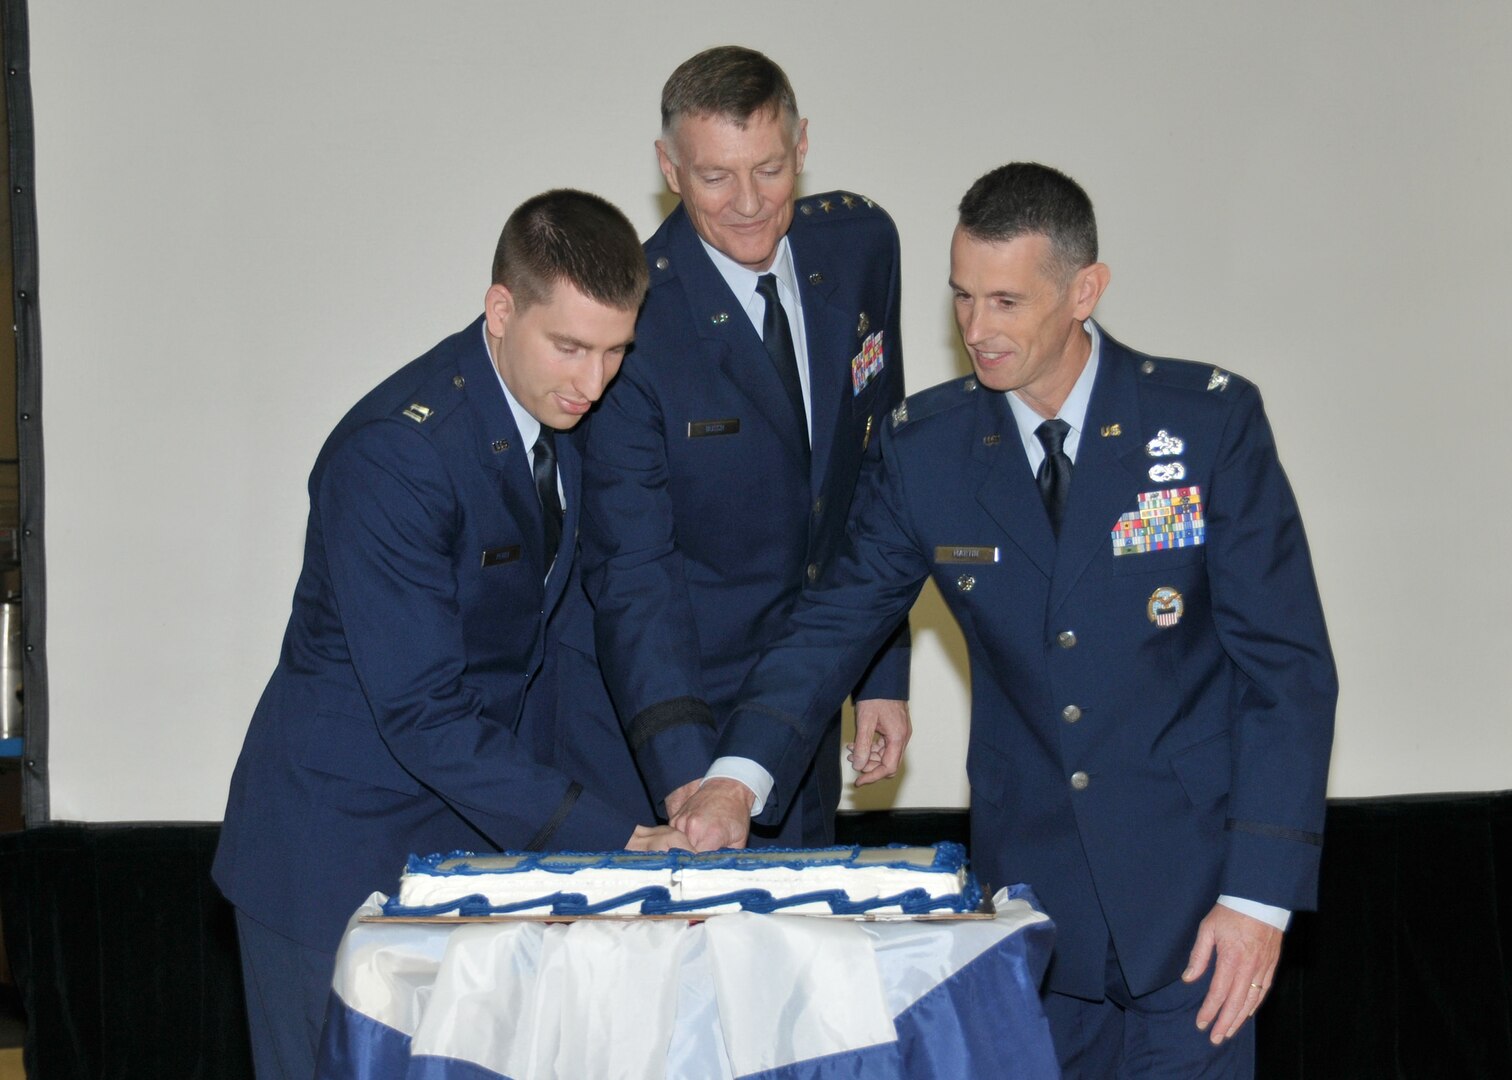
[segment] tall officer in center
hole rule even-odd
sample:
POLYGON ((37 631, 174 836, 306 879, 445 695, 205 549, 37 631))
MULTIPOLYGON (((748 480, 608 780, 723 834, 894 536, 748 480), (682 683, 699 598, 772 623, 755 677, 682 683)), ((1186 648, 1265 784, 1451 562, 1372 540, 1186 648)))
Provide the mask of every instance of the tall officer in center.
MULTIPOLYGON (((765 797, 772 778, 752 761, 712 759, 716 738, 747 672, 784 624, 796 598, 832 556, 842 538, 861 462, 904 392, 899 327, 899 243, 889 215, 863 196, 841 191, 794 200, 809 141, 788 78, 772 60, 750 49, 728 46, 703 51, 676 68, 663 89, 658 164, 680 203, 645 246, 653 284, 637 325, 635 356, 596 414, 585 460, 584 578, 596 608, 595 638, 603 675, 649 795, 671 816, 701 783, 748 800, 739 779, 765 797)), ((908 735, 906 626, 885 646, 853 691, 865 748, 852 754, 859 785, 890 775, 908 735)), ((810 845, 829 843, 841 790, 838 713, 829 722, 814 765, 782 802, 792 808, 778 825, 753 831, 753 844, 810 845)), ((563 664, 581 663, 596 643, 578 639, 563 664)))

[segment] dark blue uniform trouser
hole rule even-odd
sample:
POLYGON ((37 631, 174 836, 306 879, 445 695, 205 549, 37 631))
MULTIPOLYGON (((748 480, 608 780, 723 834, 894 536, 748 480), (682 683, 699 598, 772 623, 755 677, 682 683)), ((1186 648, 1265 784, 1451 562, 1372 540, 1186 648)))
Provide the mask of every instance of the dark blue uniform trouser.
POLYGON ((255 1071, 258 1080, 313 1080, 319 1044, 334 972, 335 954, 307 947, 274 931, 237 909, 236 913, 243 977, 255 1071))
POLYGON ((1093 1002, 1057 993, 1045 993, 1044 1005, 1065 1080, 1254 1080, 1255 1019, 1248 1020, 1232 1038, 1215 1048, 1209 1041, 1209 1033, 1196 1030, 1195 1021, 1215 967, 1216 957, 1210 959, 1205 975, 1189 986, 1179 980, 1136 998, 1130 992, 1110 942, 1106 969, 1104 1001, 1093 1002))

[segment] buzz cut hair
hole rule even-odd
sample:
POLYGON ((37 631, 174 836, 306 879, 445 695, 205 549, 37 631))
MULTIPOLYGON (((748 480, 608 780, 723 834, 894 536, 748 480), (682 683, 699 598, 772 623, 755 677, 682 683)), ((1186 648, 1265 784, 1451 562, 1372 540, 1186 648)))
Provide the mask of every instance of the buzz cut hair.
POLYGON ((1048 273, 1067 281, 1081 269, 1098 261, 1097 231, 1093 205, 1087 193, 1070 177, 1051 167, 1035 162, 1014 162, 996 168, 976 180, 959 203, 959 228, 972 239, 1002 244, 1024 235, 1043 235, 1050 241, 1050 265, 1045 268, 1048 273))
POLYGON ((554 189, 530 198, 516 208, 503 227, 494 256, 491 282, 508 288, 520 310, 549 299, 554 285, 565 281, 592 300, 619 310, 637 310, 646 295, 649 279, 644 254, 633 227, 620 210, 598 195, 572 189, 554 189))
POLYGON ((787 76, 777 64, 762 53, 742 46, 724 45, 704 50, 680 64, 664 84, 661 100, 662 135, 669 145, 674 141, 677 123, 685 117, 711 116, 726 119, 742 129, 753 115, 764 114, 786 119, 796 139, 799 116, 795 95, 787 76))

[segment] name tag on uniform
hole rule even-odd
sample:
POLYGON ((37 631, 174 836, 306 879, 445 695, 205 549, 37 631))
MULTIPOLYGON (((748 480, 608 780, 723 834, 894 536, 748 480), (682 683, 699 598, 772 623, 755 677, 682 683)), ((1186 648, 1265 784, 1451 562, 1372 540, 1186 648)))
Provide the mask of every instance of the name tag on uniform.
POLYGON ((486 550, 482 553, 482 560, 481 564, 483 568, 510 563, 518 561, 521 555, 521 547, 517 545, 510 545, 486 550))
POLYGON ((738 434, 740 427, 740 420, 736 418, 726 419, 691 421, 687 424, 687 437, 695 438, 738 434))
POLYGON ((963 546, 936 546, 935 551, 935 562, 943 564, 993 564, 999 562, 999 549, 995 547, 961 545, 963 546))

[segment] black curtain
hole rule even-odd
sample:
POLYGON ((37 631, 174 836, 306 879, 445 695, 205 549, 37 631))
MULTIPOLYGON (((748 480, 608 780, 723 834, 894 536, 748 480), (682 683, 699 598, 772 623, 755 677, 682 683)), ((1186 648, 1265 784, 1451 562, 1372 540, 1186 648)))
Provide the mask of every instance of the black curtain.
MULTIPOLYGON (((1258 1020, 1258 1075, 1264 1080, 1464 1080, 1512 1077, 1512 793, 1331 801, 1327 821, 1319 912, 1296 915, 1272 993, 1258 1020)), ((233 916, 208 877, 218 829, 215 825, 59 825, 0 836, 0 920, 29 1023, 26 1062, 29 1080, 240 1079, 251 1074, 233 916)), ((958 811, 907 810, 840 815, 842 843, 965 841, 967 816, 958 811)))

